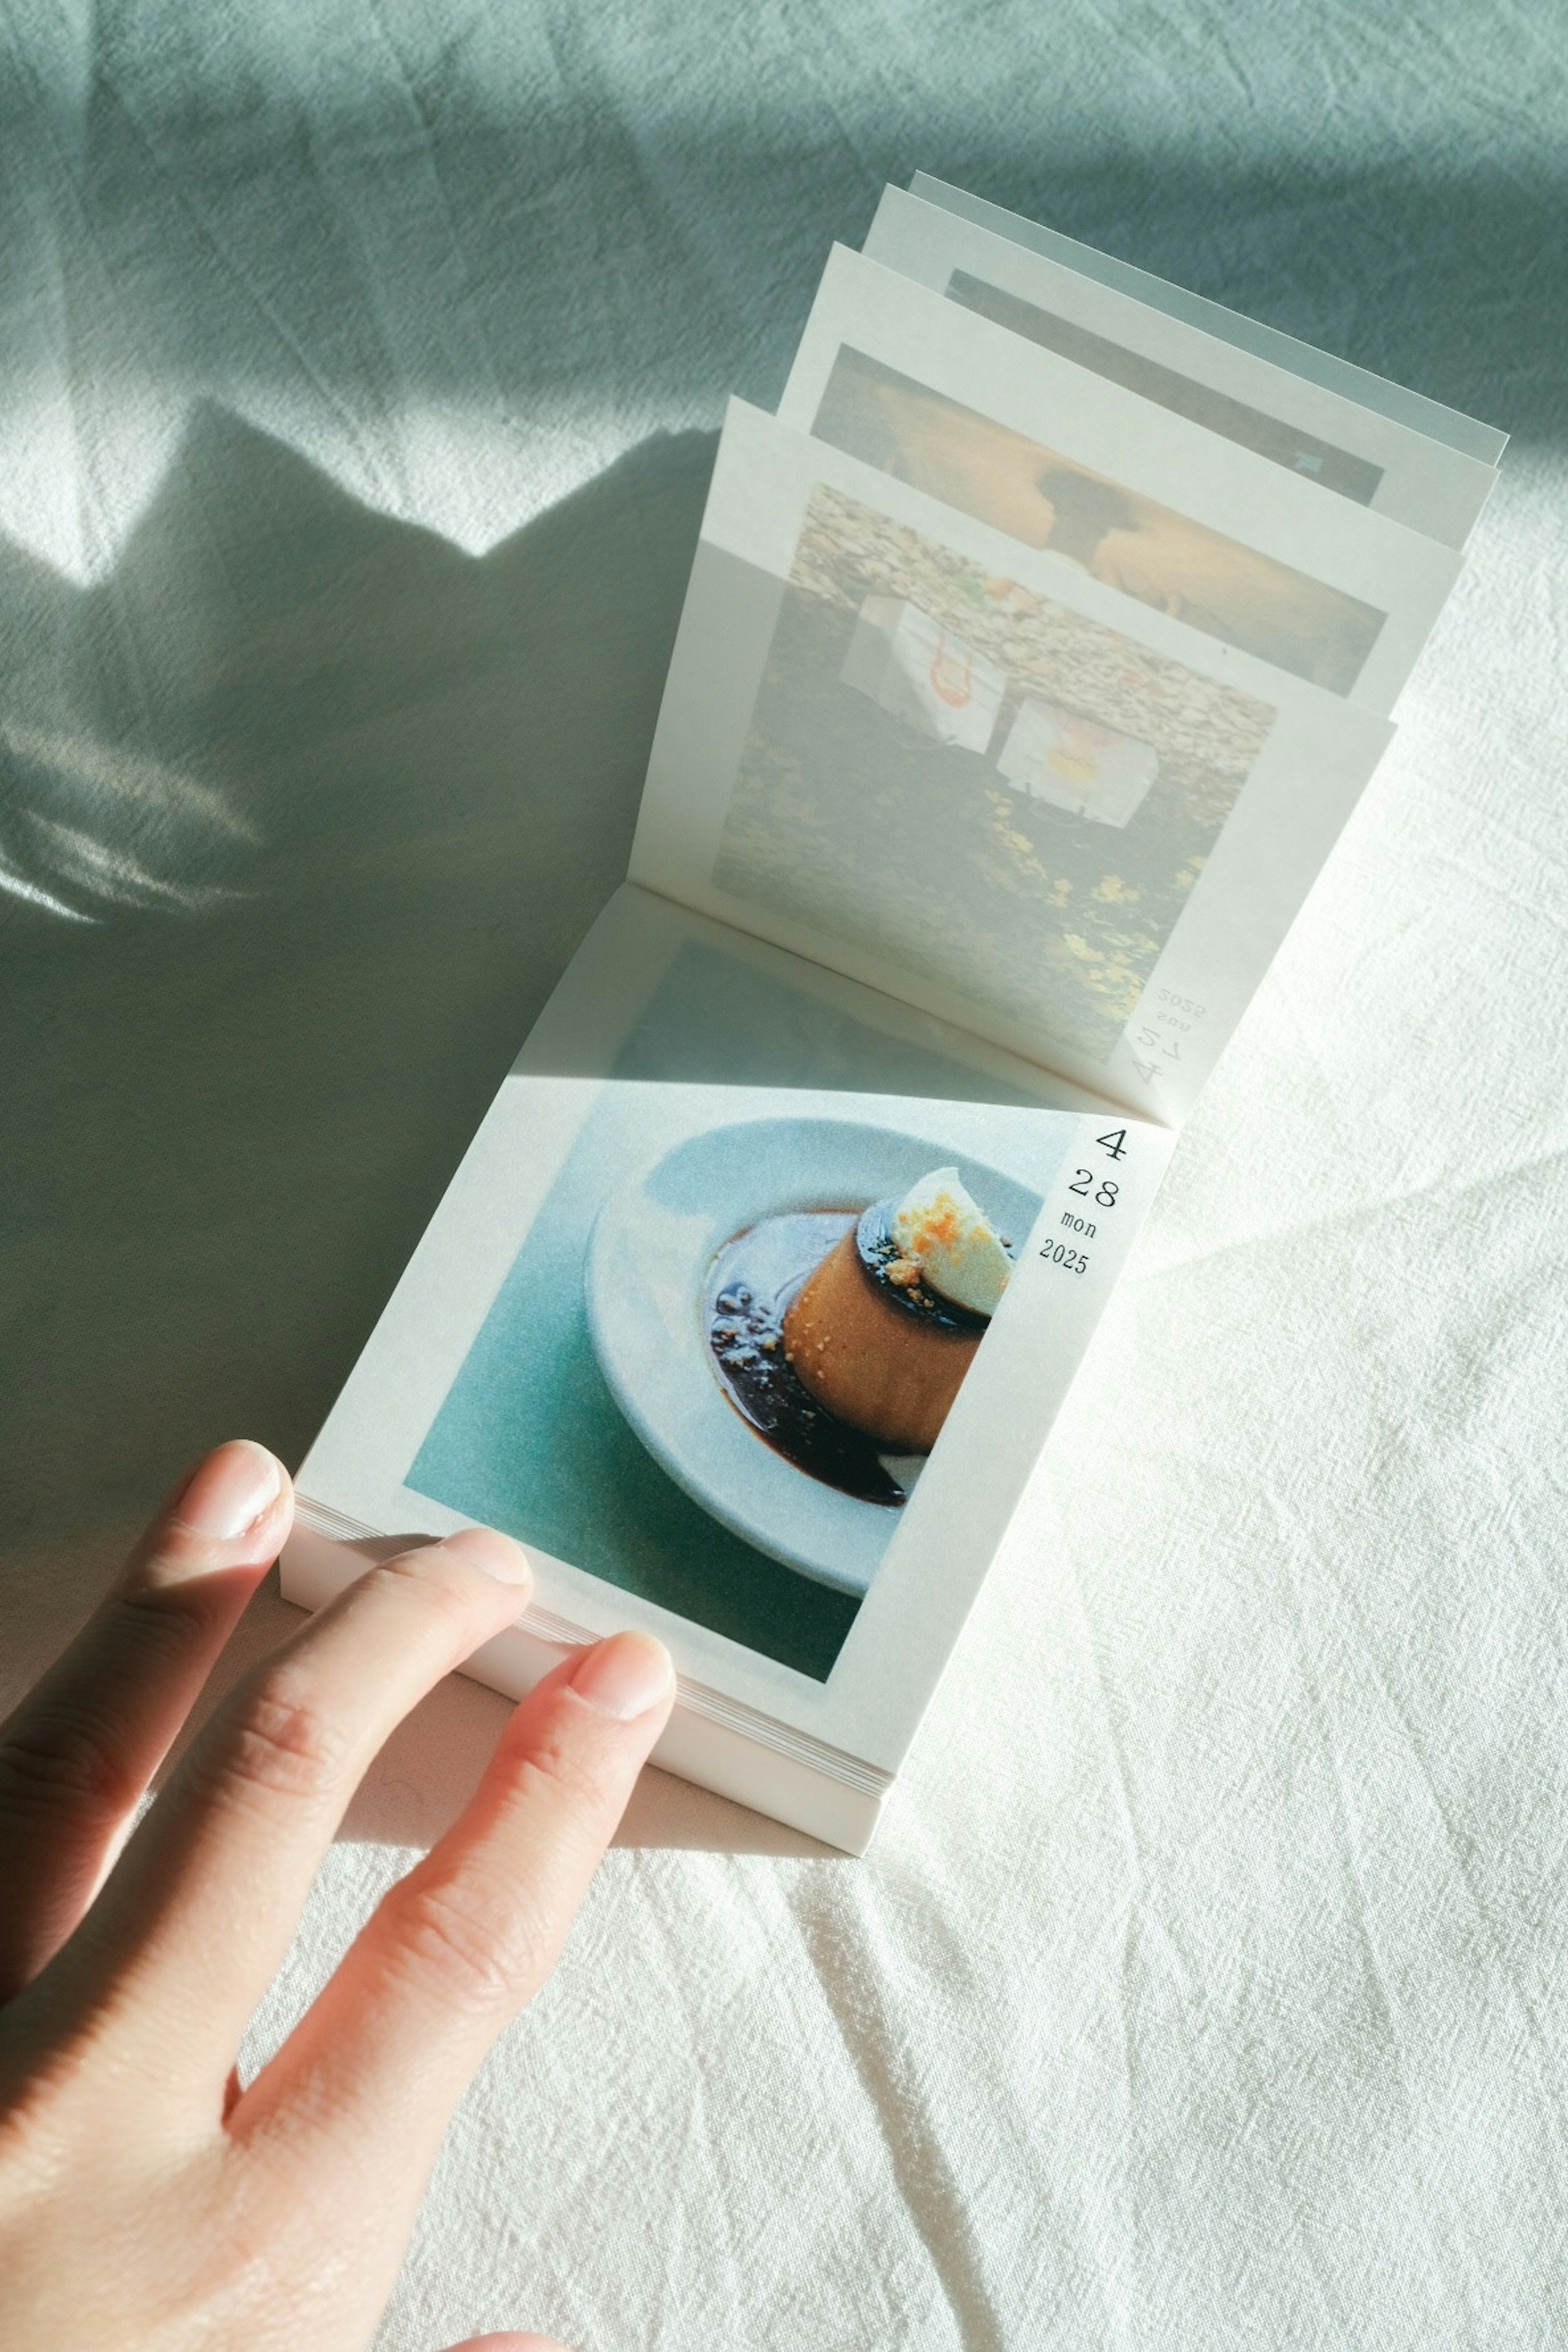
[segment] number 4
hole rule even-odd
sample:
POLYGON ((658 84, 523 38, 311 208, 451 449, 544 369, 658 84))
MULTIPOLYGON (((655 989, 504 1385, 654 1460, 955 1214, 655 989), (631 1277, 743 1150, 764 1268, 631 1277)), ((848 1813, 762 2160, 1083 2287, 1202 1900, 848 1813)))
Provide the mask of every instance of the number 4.
POLYGON ((1096 1139, 1098 1145, 1115 1161, 1124 1156, 1126 1131, 1124 1128, 1096 1139))

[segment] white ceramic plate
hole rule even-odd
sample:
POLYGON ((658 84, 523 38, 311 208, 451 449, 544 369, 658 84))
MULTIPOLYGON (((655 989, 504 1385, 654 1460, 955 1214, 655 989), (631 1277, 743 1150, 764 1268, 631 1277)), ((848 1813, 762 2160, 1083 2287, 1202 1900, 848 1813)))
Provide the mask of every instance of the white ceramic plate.
MULTIPOLYGON (((846 1594, 863 1595, 900 1520, 900 1510, 851 1496, 795 1467, 748 1426, 729 1401, 711 1360, 701 1313, 704 1285, 714 1256, 724 1243, 765 1217, 816 1208, 861 1206, 902 1191, 933 1168, 952 1164, 1003 1231, 1021 1244, 1039 1213, 1040 1199, 1013 1179, 920 1135, 863 1123, 816 1118, 742 1121, 706 1130, 631 1177, 602 1206, 592 1234, 584 1274, 588 1319, 598 1362, 623 1412, 663 1469, 720 1522, 767 1555, 846 1594)), ((910 1465, 899 1462, 894 1472, 907 1486, 910 1465)))

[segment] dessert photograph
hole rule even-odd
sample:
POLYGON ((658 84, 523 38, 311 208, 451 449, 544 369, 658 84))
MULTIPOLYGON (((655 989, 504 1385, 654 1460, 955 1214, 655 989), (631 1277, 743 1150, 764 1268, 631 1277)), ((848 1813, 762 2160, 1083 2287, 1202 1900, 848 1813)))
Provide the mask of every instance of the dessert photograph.
POLYGON ((742 1118, 732 1095, 711 1106, 718 1118, 622 1180, 597 1213, 584 1267, 586 1312, 596 1362, 625 1418, 668 1475, 733 1534, 804 1577, 847 1594, 865 1591, 940 1441, 1039 1211, 1040 1192, 958 1131, 1005 1125, 1014 1165, 1034 1172, 1056 1144, 1057 1114, 996 1111, 989 1107, 789 1094, 761 1097, 767 1112, 742 1118))
POLYGON ((809 1475, 871 1502, 897 1507, 934 1444, 1008 1282, 1013 1251, 970 1195, 954 1166, 923 1175, 903 1193, 856 1209, 793 1212, 764 1220, 728 1241, 717 1254, 706 1286, 706 1318, 713 1364, 723 1390, 743 1419, 775 1450, 809 1475))
POLYGON ((1039 1107, 837 1089, 613 1080, 595 1086, 531 1076, 528 1129, 558 1160, 521 1244, 405 1479, 409 1488, 822 1680, 927 1478, 974 1476, 984 1449, 944 1444, 968 1383, 984 1384, 986 1336, 1002 1312, 1077 1119, 1039 1107))

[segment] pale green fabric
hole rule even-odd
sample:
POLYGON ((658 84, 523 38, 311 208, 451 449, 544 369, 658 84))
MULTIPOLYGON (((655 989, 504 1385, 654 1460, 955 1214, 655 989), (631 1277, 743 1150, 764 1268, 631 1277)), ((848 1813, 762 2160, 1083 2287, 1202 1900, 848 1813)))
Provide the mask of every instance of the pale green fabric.
MULTIPOLYGON (((5 927, 5 1676, 24 1681, 84 1607, 119 1538, 198 1446, 244 1429, 297 1457, 333 1394, 531 1017, 623 865, 724 392, 773 403, 830 238, 859 242, 883 180, 929 169, 1507 426, 1517 437, 1455 601, 1403 701, 1403 735, 1194 1121, 1155 1216, 867 1864, 811 1859, 721 1803, 652 1780, 554 1982, 475 2086, 442 2163, 383 2343, 414 2352, 485 2326, 535 2324, 596 2352, 994 2347, 1517 2347, 1561 2341, 1568 2215, 1568 1643, 1562 1464, 1567 1123, 1562 615, 1568 32, 1561 9, 1479 0, 724 7, 5 0, 0 9, 0 912, 5 927)), ((500 1703, 452 1685, 394 1745, 332 1857, 256 2042, 275 2036, 477 1767, 500 1703)))

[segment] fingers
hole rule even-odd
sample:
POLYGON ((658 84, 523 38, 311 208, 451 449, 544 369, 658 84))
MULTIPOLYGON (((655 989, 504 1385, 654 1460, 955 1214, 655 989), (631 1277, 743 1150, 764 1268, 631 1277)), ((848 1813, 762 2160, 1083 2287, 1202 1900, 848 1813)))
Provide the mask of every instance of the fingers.
POLYGON ((28 1983, 72 1932, 89 1905, 138 1803, 189 1711, 222 1645, 289 1532, 292 1493, 282 1465, 261 1446, 238 1440, 208 1454, 139 1543, 115 1587, 48 1673, 0 1729, 0 1881, 7 1898, 0 1912, 0 2001, 28 1983))
POLYGON ((315 1870, 367 1765, 402 1717, 450 1669, 515 1619, 525 1602, 530 1572, 523 1548, 491 1531, 472 1528, 374 1567, 240 1685, 194 1742, 78 1934, 35 1990, 67 2014, 86 2011, 114 2034, 122 2053, 190 2093, 199 2113, 211 2116, 245 2024, 285 1955, 315 1870))
POLYGON ((648 1635, 627 1632, 572 1656, 518 1707, 470 1806, 438 1845, 386 1897, 305 2020, 242 2098, 230 2126, 241 2137, 314 2137, 320 2160, 362 2165, 379 2149, 398 2148, 401 2176, 382 2191, 414 2209, 456 2103, 489 2043, 548 1975, 641 1767, 669 1715, 675 1683, 668 1654, 648 1635))
POLYGON ((567 2352, 557 2339, 548 2339, 537 2335, 505 2332, 470 2339, 451 2348, 451 2352, 567 2352))

